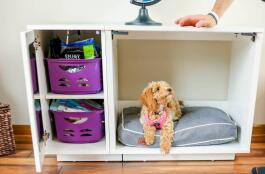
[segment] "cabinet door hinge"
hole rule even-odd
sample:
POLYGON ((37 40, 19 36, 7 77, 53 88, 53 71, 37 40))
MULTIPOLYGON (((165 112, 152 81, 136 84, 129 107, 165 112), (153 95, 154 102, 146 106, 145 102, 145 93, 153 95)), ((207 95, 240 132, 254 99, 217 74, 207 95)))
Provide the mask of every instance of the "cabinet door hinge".
POLYGON ((42 137, 45 145, 46 147, 46 143, 50 136, 50 133, 49 133, 45 130, 42 137))
POLYGON ((257 35, 257 33, 255 32, 251 33, 236 33, 235 32, 236 36, 239 34, 243 36, 248 36, 252 38, 250 39, 254 42, 255 42, 257 35))
POLYGON ((40 46, 41 46, 39 36, 37 35, 34 40, 34 41, 33 45, 36 51, 37 51, 40 46))
POLYGON ((112 33, 112 40, 114 36, 115 35, 129 35, 129 32, 125 31, 119 31, 113 30, 112 33))

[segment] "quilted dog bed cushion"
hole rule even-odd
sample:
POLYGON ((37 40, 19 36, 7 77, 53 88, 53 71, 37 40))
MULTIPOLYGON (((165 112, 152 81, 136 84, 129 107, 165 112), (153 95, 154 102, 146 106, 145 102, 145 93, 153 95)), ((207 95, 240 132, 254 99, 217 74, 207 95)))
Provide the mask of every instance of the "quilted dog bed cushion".
MULTIPOLYGON (((201 146, 222 144, 237 140, 237 128, 236 124, 227 113, 219 109, 210 107, 185 107, 183 110, 183 115, 180 120, 174 123, 174 137, 172 146, 176 147, 189 146, 201 146)), ((143 128, 139 120, 141 108, 137 107, 131 107, 129 108, 125 108, 119 118, 117 134, 118 134, 118 140, 123 144, 128 146, 149 147, 159 147, 160 141, 160 130, 157 130, 156 135, 156 140, 154 145, 148 146, 142 145, 138 143, 139 138, 143 137, 143 128)))

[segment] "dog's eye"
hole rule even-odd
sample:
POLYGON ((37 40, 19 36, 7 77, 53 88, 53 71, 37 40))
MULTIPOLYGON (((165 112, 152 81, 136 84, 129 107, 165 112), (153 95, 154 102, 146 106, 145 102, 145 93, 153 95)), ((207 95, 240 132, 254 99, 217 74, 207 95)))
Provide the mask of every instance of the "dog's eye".
POLYGON ((160 89, 160 87, 158 87, 157 86, 156 91, 159 91, 160 89))

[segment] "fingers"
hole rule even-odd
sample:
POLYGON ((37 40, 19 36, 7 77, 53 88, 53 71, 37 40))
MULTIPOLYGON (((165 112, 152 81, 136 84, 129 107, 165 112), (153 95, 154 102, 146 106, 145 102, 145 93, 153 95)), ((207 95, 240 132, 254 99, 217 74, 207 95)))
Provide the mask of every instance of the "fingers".
POLYGON ((176 22, 176 24, 180 24, 181 25, 186 21, 188 21, 191 16, 187 16, 179 18, 176 22))
POLYGON ((180 24, 179 23, 182 18, 180 18, 176 21, 175 22, 176 24, 180 24))
POLYGON ((198 28, 205 27, 209 27, 210 25, 209 26, 209 21, 205 20, 201 20, 197 22, 195 26, 198 28))
POLYGON ((179 24, 181 26, 193 26, 195 27, 197 22, 202 19, 203 19, 203 16, 201 15, 194 15, 190 16, 186 16, 181 18, 176 21, 176 24, 179 24))
POLYGON ((187 16, 180 18, 176 21, 176 25, 177 24, 181 26, 191 26, 199 28, 204 27, 208 27, 206 28, 212 27, 216 25, 215 22, 210 16, 206 15, 193 15, 191 16, 187 16))

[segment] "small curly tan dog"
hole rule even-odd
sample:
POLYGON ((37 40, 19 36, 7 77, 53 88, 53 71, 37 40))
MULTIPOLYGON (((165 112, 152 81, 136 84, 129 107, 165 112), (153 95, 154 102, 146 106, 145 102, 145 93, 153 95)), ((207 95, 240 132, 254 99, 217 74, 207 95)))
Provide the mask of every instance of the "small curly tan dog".
POLYGON ((170 150, 173 137, 173 132, 174 126, 172 121, 177 120, 181 117, 181 106, 180 102, 176 99, 175 94, 173 90, 167 82, 161 81, 156 82, 152 82, 144 89, 140 98, 142 104, 142 108, 141 112, 140 121, 143 126, 144 132, 144 141, 146 145, 152 145, 155 141, 155 137, 156 129, 161 129, 160 142, 160 149, 163 154, 168 154, 170 150))

